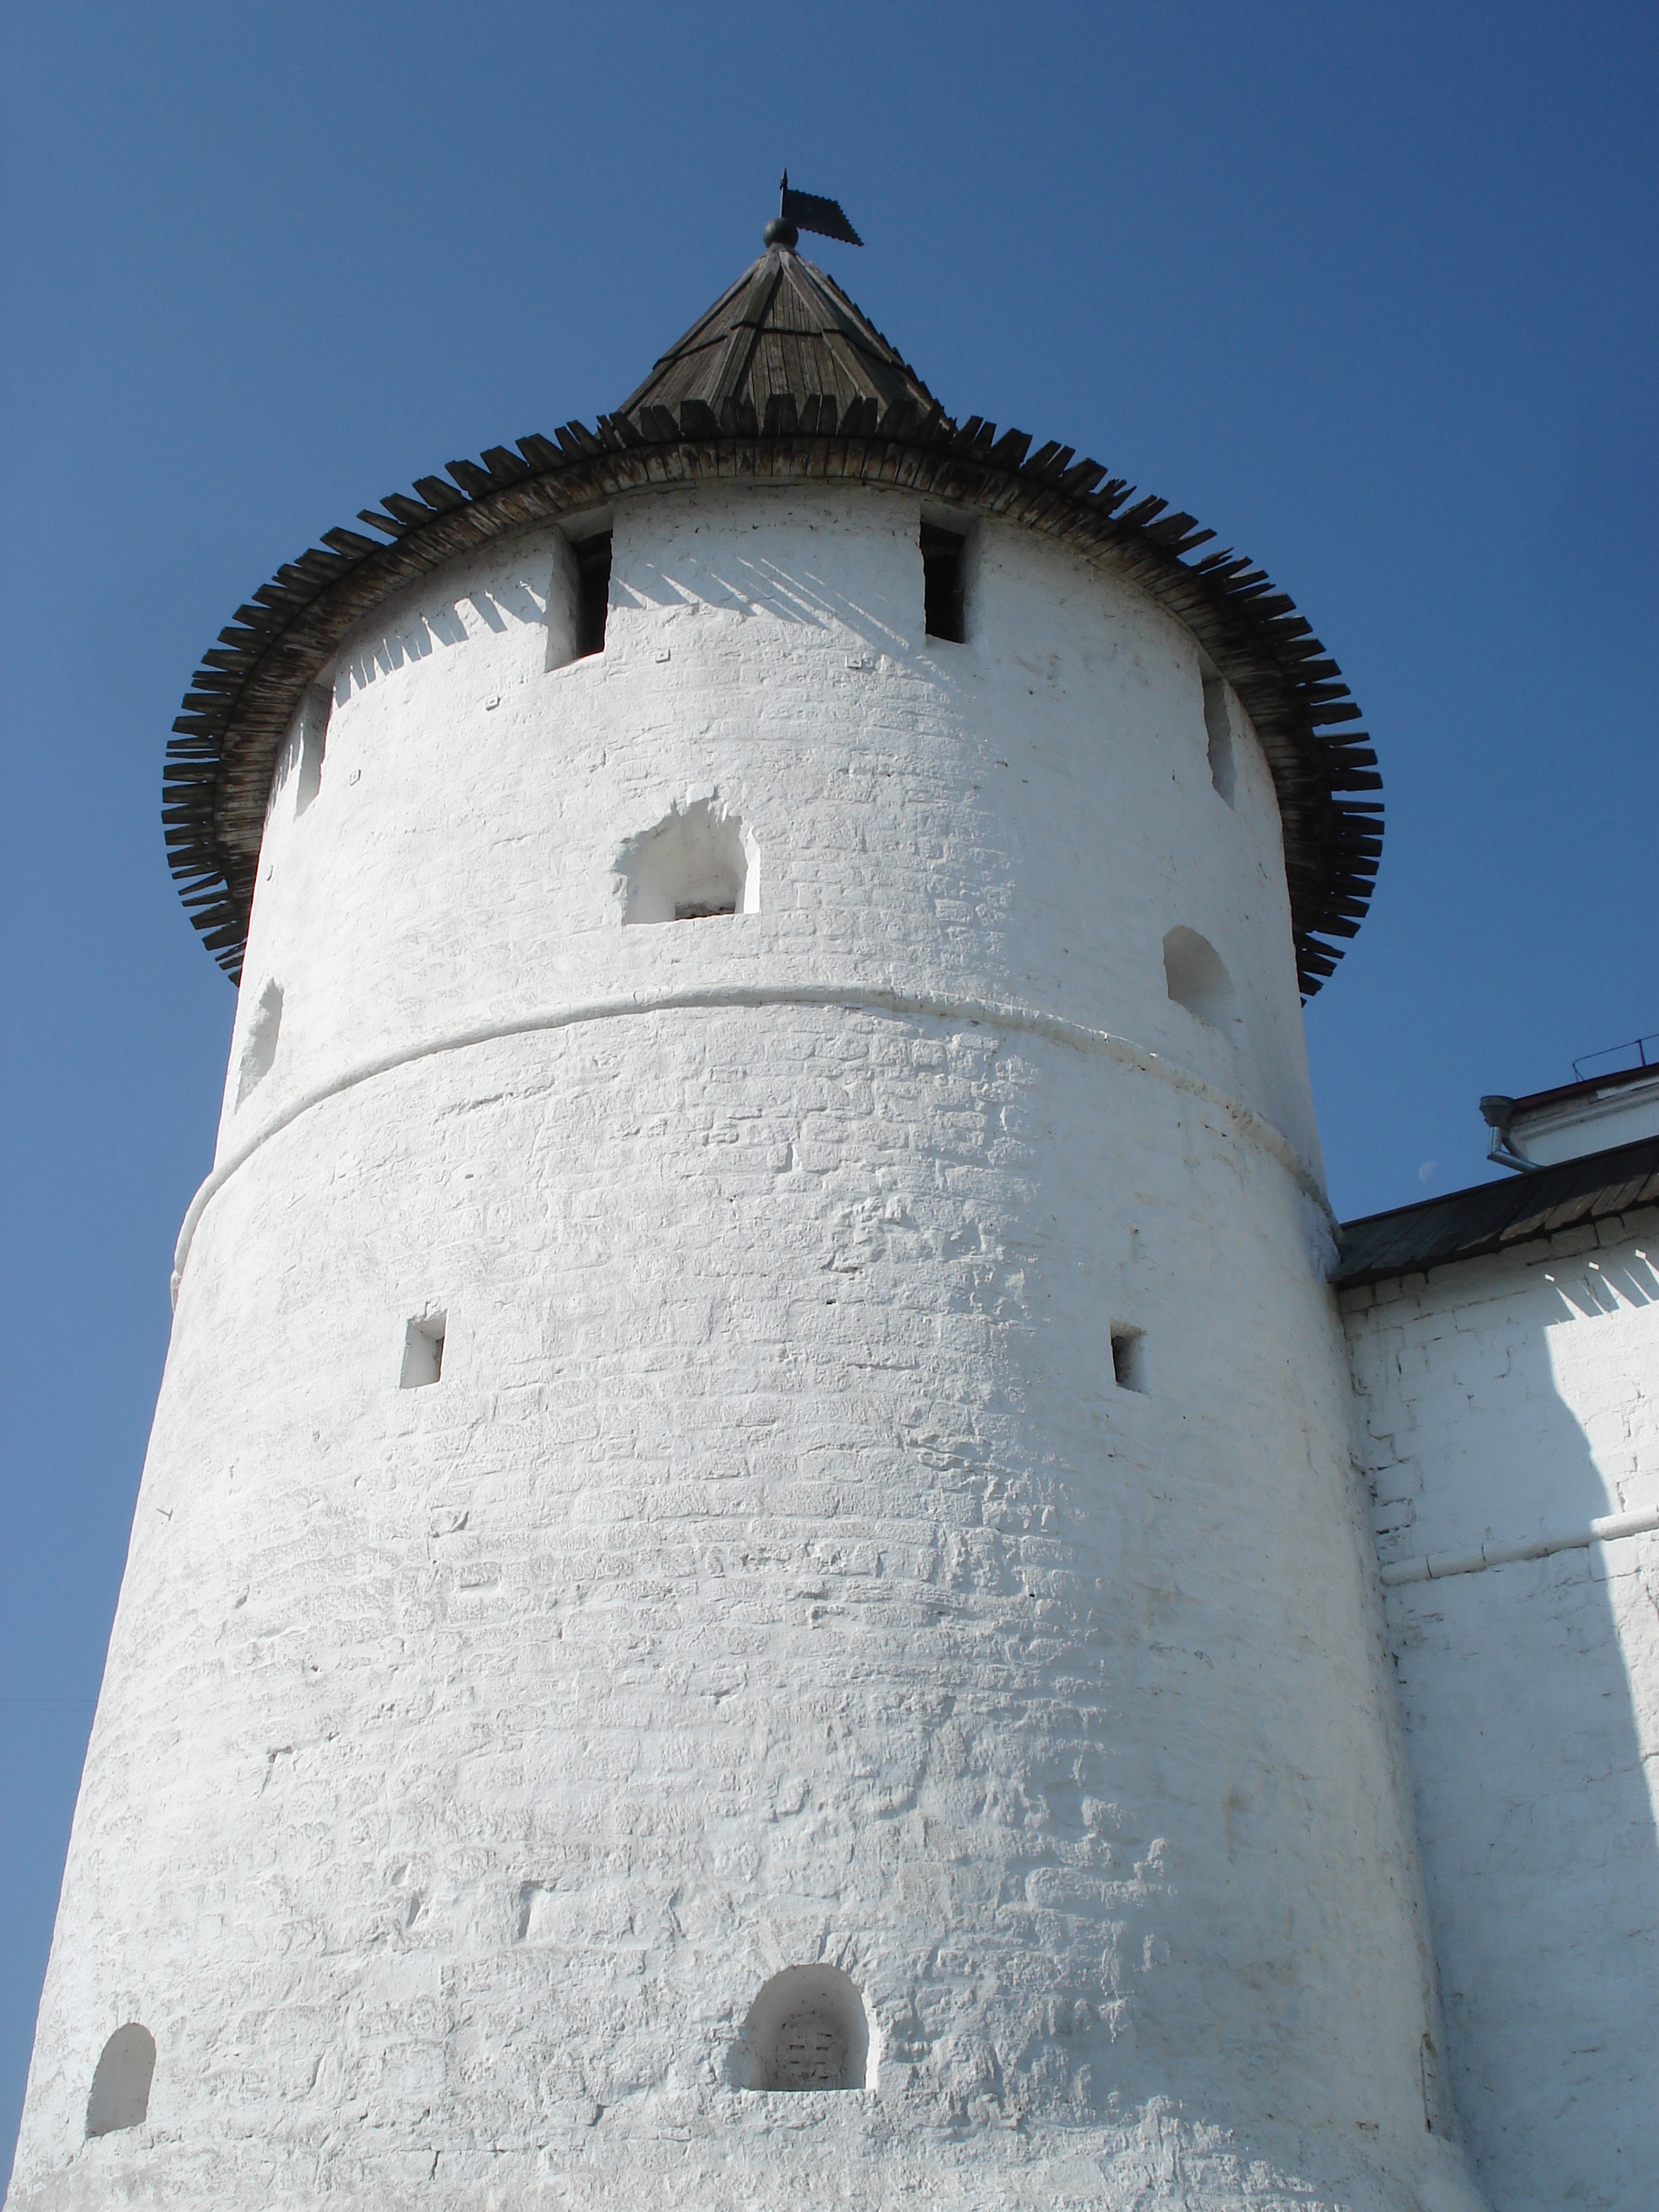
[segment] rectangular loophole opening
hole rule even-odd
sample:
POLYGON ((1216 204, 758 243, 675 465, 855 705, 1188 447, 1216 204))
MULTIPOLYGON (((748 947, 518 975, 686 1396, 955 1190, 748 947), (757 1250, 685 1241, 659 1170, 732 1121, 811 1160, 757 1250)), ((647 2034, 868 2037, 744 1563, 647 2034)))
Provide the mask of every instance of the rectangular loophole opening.
POLYGON ((578 574, 575 659, 601 654, 605 647, 612 551, 612 535, 607 531, 574 544, 572 548, 578 574))
POLYGON ((921 526, 921 547, 924 570, 925 627, 927 636, 951 642, 965 642, 965 537, 924 520, 921 526))
POLYGON ((1115 1381, 1119 1388, 1141 1394, 1147 1392, 1144 1330, 1126 1325, 1115 1324, 1111 1328, 1110 1340, 1115 1381))
POLYGON ((405 1389, 437 1383, 441 1380, 445 1335, 445 1316, 439 1314, 411 1319, 407 1322, 399 1387, 405 1389))
POLYGON ((301 752, 296 785, 295 812, 297 817, 305 813, 319 795, 324 769, 327 737, 334 702, 332 687, 314 684, 307 688, 302 706, 301 722, 301 752))

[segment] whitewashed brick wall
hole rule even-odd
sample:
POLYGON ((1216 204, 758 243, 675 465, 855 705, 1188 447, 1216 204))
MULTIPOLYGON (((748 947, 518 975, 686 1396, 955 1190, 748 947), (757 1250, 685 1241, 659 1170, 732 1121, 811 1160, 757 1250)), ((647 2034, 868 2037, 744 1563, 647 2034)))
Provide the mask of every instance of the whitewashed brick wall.
POLYGON ((1193 641, 1132 590, 1026 535, 987 525, 975 547, 968 646, 924 638, 917 505, 903 495, 833 492, 647 498, 617 514, 611 626, 604 658, 549 669, 552 541, 531 536, 429 582, 344 650, 317 796, 274 792, 215 1177, 187 1226, 176 1324, 72 1843, 12 2199, 15 2212, 99 2205, 783 2206, 809 2194, 905 2205, 1468 2206, 1423 2054, 1438 2024, 1328 1260, 1272 781, 1236 706, 1237 804, 1214 791, 1193 641), (827 1960, 854 1978, 872 2016, 874 2088, 781 2098, 736 2088, 747 2008, 781 1967, 827 1960), (677 805, 736 815, 757 855, 760 911, 684 926, 624 927, 619 856, 677 805), (129 2017, 152 2028, 159 2059, 145 2127, 82 2142, 86 2092, 105 2037, 129 2017), (1161 944, 1176 925, 1200 931, 1232 974, 1242 1020, 1223 1035, 1169 1000, 1161 944), (442 1381, 397 1388, 408 1321, 444 1314, 442 1381), (270 987, 283 993, 275 1051, 251 1088, 240 1057, 270 987), (1112 1323, 1141 1328, 1148 1390, 1113 1382, 1112 1323))
MULTIPOLYGON (((1659 2200, 1659 1536, 1650 1533, 1389 1589, 1387 1601, 1436 1937, 1455 2096, 1492 2203, 1503 2212, 1645 2212, 1659 2200)), ((1344 1297, 1379 1551, 1385 1569, 1584 1530, 1591 1521, 1659 1504, 1659 1215, 1650 1212, 1344 1297)))

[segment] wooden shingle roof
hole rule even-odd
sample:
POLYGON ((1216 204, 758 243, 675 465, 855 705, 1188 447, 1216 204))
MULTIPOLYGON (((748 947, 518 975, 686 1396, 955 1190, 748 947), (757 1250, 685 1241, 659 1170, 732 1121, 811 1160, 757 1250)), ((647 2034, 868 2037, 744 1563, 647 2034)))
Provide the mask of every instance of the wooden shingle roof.
POLYGON ((356 625, 382 600, 456 556, 532 524, 572 520, 625 497, 700 483, 848 483, 898 489, 1026 527, 1136 585, 1185 624, 1237 693, 1264 748, 1278 794, 1299 980, 1305 996, 1318 991, 1366 912, 1382 846, 1381 775, 1340 672, 1304 618, 1249 557, 1206 548, 1215 534, 1063 446, 971 417, 958 424, 833 281, 785 246, 774 246, 744 272, 615 413, 455 461, 358 516, 368 529, 335 528, 253 593, 207 652, 174 725, 164 771, 163 823, 169 860, 191 918, 221 966, 239 981, 265 809, 276 756, 307 687, 356 625))
POLYGON ((729 402, 751 406, 760 426, 792 406, 798 426, 801 407, 814 394, 830 397, 842 414, 854 403, 872 399, 882 410, 908 400, 922 414, 937 406, 927 388, 832 280, 789 249, 773 246, 656 364, 651 374, 623 404, 621 413, 632 416, 643 405, 661 405, 676 411, 685 400, 704 403, 718 418, 729 402))

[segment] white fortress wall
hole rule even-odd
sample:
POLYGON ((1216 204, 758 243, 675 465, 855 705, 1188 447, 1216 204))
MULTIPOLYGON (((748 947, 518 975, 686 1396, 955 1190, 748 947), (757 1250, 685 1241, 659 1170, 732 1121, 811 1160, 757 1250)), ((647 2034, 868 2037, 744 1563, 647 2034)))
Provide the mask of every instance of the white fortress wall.
POLYGON ((923 637, 918 501, 901 493, 782 494, 653 494, 617 510, 611 611, 604 654, 548 670, 544 608, 562 541, 550 530, 492 546, 403 599, 337 657, 322 797, 301 814, 278 782, 260 869, 227 1103, 234 1106, 245 1033, 269 981, 283 990, 283 1050, 258 1096, 222 1128, 221 1153, 307 1085, 346 1071, 380 1049, 613 991, 672 989, 691 955, 677 934, 618 931, 618 852, 673 806, 713 797, 749 826, 761 852, 761 914, 696 952, 698 981, 845 982, 1019 1000, 1164 1052, 1262 1113, 1317 1170, 1273 791, 1266 763, 1234 698, 1236 803, 1221 801, 1209 776, 1198 651, 1183 629, 1134 590, 1008 525, 977 524, 969 644, 945 646, 923 637), (1168 1000, 1162 938, 1178 926, 1198 930, 1228 961, 1239 1005, 1219 1032, 1168 1000))
POLYGON ((1232 804, 1212 784, 1196 648, 1138 594, 1029 537, 985 525, 975 549, 967 646, 924 638, 916 502, 893 494, 652 496, 618 508, 605 653, 557 667, 562 548, 533 533, 437 575, 339 653, 320 765, 302 715, 270 805, 214 1184, 189 1224, 171 1349, 71 1844, 12 2196, 14 2212, 146 2201, 392 2203, 619 2203, 667 2184, 686 2204, 789 2202, 805 2175, 984 2205, 1071 2197, 1127 2207, 1179 2167, 1188 2204, 1461 2205, 1435 2043, 1439 2033, 1333 1304, 1272 781, 1234 701, 1232 804), (745 2021, 771 1976, 796 1966, 847 1976, 869 2045, 863 2094, 757 2095, 745 2021), (624 861, 677 812, 748 872, 739 914, 626 927, 624 861), (143 2124, 84 2140, 99 2053, 126 2021, 154 2035, 156 2070, 143 2124), (1170 1000, 1163 942, 1177 927, 1205 939, 1232 986, 1204 1021, 1170 1000))
POLYGON ((1652 2204, 1659 2065, 1652 2026, 1659 2009, 1659 1533, 1587 1541, 1592 1524, 1650 1521, 1659 1497, 1659 1216, 1649 1212, 1343 1296, 1436 1936, 1455 2094, 1493 2203, 1509 2212, 1553 2212, 1561 2204, 1642 2212, 1652 2204), (1510 1559, 1480 1569, 1481 1551, 1510 1559))

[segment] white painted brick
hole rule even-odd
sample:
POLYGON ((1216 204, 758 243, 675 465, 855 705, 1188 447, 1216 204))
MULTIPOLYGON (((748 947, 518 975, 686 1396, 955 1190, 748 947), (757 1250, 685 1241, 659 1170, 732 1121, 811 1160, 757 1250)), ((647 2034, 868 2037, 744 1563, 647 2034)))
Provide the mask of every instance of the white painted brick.
MULTIPOLYGON (((1659 1611, 1653 1603, 1659 1540, 1648 1535, 1389 1591, 1387 1605, 1439 1960, 1452 2088, 1492 2204, 1506 2212, 1549 2212, 1568 2202, 1644 2212, 1653 2196, 1651 2124, 1659 2085, 1650 2024, 1659 2007, 1659 1862, 1655 1818, 1659 1734, 1659 1611)), ((1403 1301, 1381 1302, 1347 1329, 1358 1406, 1390 1405, 1389 1442, 1379 1444, 1376 1414, 1359 1425, 1361 1451, 1380 1506, 1378 1556, 1385 1565, 1568 1529, 1659 1494, 1650 1378, 1659 1372, 1659 1317, 1634 1240, 1581 1231, 1506 1255, 1437 1270, 1418 1320, 1401 1322, 1403 1301), (1404 1535, 1390 1502, 1401 1486, 1394 1437, 1409 1431, 1419 1480, 1404 1535)))
POLYGON ((1372 1492, 1379 1504, 1413 1498, 1420 1494, 1423 1486, 1421 1469, 1415 1461, 1407 1460, 1377 1466, 1370 1473, 1372 1492))
MULTIPOLYGON (((1350 1376, 1323 1268, 1328 1229, 1297 1178, 1318 1176, 1272 779, 1242 720, 1235 807, 1212 788, 1194 643, 1127 584, 994 521, 980 535, 972 645, 926 641, 914 499, 830 488, 650 496, 619 507, 605 653, 549 672, 545 611, 561 556, 534 531, 428 578, 342 649, 321 787, 304 813, 273 793, 219 1146, 228 1174, 194 1231, 70 1848, 10 2206, 76 2212, 109 2204, 769 2208, 821 2197, 878 2204, 1224 2207, 1468 2205, 1448 2136, 1425 2130, 1421 2040, 1440 2030, 1349 1430, 1350 1376), (829 1960, 863 1990, 880 2057, 873 2094, 780 2099, 732 2086, 746 2008, 776 1970, 829 1960), (681 926, 623 926, 624 848, 699 801, 730 811, 756 842, 760 910, 681 926), (106 2037, 125 2019, 149 2024, 161 2054, 144 2128, 83 2142, 87 2090, 106 2037), (1219 948, 1243 1017, 1224 1035, 1170 1000, 1161 943, 1181 923, 1219 948), (236 1103, 252 1010, 270 981, 283 993, 269 1072, 236 1103), (443 1313, 441 1380, 398 1388, 409 1322, 443 1313), (1113 1382, 1110 1322, 1145 1331, 1146 1393, 1113 1382), (1043 1030, 1052 1017, 1133 1045, 1090 1050, 1043 1030)), ((1396 1432, 1417 1395, 1398 1376, 1377 1396, 1396 1432)), ((1402 1370, 1429 1378, 1411 1332, 1396 1330, 1402 1370)))

